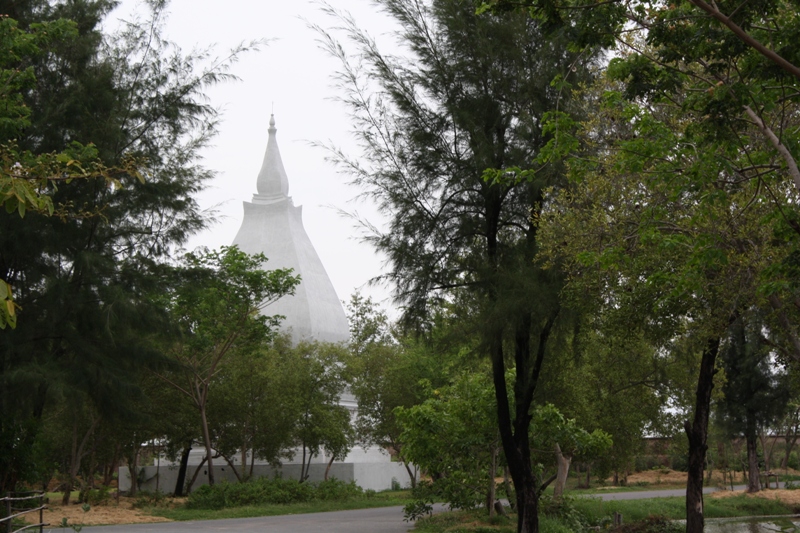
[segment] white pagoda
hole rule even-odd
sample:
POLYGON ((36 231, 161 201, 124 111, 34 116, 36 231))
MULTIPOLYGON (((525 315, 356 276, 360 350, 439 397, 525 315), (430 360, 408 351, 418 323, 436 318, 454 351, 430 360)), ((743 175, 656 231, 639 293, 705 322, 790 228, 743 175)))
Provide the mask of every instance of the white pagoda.
MULTIPOLYGON (((303 226, 301 206, 295 206, 288 194, 288 180, 277 144, 274 115, 269 122, 269 137, 261 169, 257 178, 257 191, 250 202, 244 202, 244 218, 233 243, 248 254, 262 253, 268 258, 267 269, 292 268, 301 278, 294 295, 283 297, 262 311, 270 315, 284 315, 280 329, 291 334, 295 343, 305 340, 337 343, 349 341, 349 327, 342 305, 324 268, 303 226)), ((383 490, 393 487, 397 482, 406 487, 409 482, 408 473, 401 463, 391 461, 387 452, 377 447, 364 447, 355 445, 344 461, 332 463, 330 475, 344 481, 354 481, 364 489, 383 490)), ((178 463, 164 460, 163 467, 147 466, 142 469, 145 480, 142 489, 153 490, 162 487, 173 487, 177 478, 178 463)), ((294 461, 286 461, 277 469, 265 462, 256 460, 254 470, 255 477, 280 475, 290 478, 299 478, 300 465, 294 461)), ((329 458, 324 451, 311 460, 310 481, 319 481, 323 478, 329 458)), ((214 464, 216 479, 234 482, 236 478, 226 464, 214 464)), ((350 410, 352 417, 357 413, 357 403, 352 393, 345 392, 338 402, 350 410)), ((189 455, 190 471, 201 465, 204 450, 195 447, 189 455)), ((120 490, 129 490, 132 476, 126 467, 120 467, 120 490)), ((197 485, 206 483, 207 475, 197 477, 197 485)))
POLYGON ((272 315, 284 315, 282 329, 291 333, 295 342, 303 340, 315 340, 325 342, 345 342, 349 340, 349 327, 343 308, 323 265, 314 248, 304 228, 302 220, 302 206, 295 206, 289 194, 289 184, 277 143, 274 115, 269 120, 269 137, 261 169, 257 178, 257 191, 250 202, 244 202, 244 215, 242 224, 233 242, 243 251, 249 254, 262 253, 268 258, 267 269, 292 268, 302 279, 293 296, 283 297, 264 311, 272 315))

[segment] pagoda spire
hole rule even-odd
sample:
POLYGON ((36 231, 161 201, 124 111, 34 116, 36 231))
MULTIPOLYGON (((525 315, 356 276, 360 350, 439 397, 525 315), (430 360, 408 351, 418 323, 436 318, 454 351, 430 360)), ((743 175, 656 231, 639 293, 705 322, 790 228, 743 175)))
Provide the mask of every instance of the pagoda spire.
POLYGON ((257 178, 257 193, 253 198, 253 203, 270 203, 287 198, 289 189, 288 178, 285 170, 282 161, 276 138, 276 131, 274 114, 270 116, 268 132, 269 136, 268 141, 261 169, 257 178))

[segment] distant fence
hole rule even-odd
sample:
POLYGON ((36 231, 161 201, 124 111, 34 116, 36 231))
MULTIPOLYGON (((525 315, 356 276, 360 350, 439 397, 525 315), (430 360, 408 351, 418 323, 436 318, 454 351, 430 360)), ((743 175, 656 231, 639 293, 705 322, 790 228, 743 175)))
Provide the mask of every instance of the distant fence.
POLYGON ((15 495, 15 493, 7 493, 6 497, 0 499, 0 508, 4 508, 5 516, 0 519, 0 533, 15 533, 38 528, 39 532, 43 533, 43 527, 49 525, 43 522, 43 511, 48 507, 44 502, 45 493, 38 492, 34 493, 17 493, 20 495, 15 495), (39 515, 38 523, 25 525, 18 523, 15 526, 14 519, 38 511, 39 515), (26 496, 21 494, 30 494, 26 496))

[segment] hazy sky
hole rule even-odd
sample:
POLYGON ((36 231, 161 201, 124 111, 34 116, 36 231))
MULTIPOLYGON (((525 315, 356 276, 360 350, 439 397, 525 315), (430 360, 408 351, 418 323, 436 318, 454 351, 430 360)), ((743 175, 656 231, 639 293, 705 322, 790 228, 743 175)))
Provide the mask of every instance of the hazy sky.
MULTIPOLYGON (((305 228, 325 267, 341 300, 348 300, 356 288, 380 301, 389 299, 389 288, 366 288, 367 280, 381 273, 382 261, 368 245, 360 243, 353 221, 339 214, 339 210, 354 212, 374 223, 380 224, 380 217, 370 205, 353 200, 360 193, 325 160, 325 150, 309 146, 311 141, 334 142, 353 154, 357 153, 344 107, 331 99, 335 95, 330 76, 340 65, 319 48, 316 34, 307 27, 307 20, 329 28, 334 23, 320 11, 319 6, 305 0, 172 0, 168 9, 165 35, 186 51, 213 46, 217 56, 224 57, 226 52, 241 42, 257 39, 272 39, 261 51, 244 54, 231 70, 241 81, 221 85, 208 90, 209 103, 222 110, 222 121, 213 147, 204 151, 204 165, 217 172, 217 177, 198 199, 203 208, 217 207, 217 223, 209 230, 191 239, 189 249, 199 246, 217 247, 231 243, 242 222, 242 201, 249 201, 256 190, 256 182, 267 141, 268 120, 274 104, 278 143, 290 183, 289 194, 296 205, 302 205, 305 228)), ((380 41, 391 42, 392 23, 368 0, 331 0, 332 7, 350 12, 358 22, 380 41)), ((112 13, 108 26, 114 26, 113 18, 128 19, 142 5, 136 0, 123 0, 122 5, 112 13)))

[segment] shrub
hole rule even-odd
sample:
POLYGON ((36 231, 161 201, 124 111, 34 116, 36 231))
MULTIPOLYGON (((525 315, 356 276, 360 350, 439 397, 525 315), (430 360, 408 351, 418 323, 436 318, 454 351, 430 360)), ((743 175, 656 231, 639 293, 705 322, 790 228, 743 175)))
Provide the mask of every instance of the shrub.
POLYGON ((364 492, 353 480, 349 483, 333 478, 326 481, 323 481, 317 484, 316 489, 317 494, 316 498, 320 500, 334 500, 339 501, 363 498, 364 492))
POLYGON ((639 472, 651 470, 660 466, 661 466, 661 462, 659 456, 653 455, 640 455, 635 457, 635 471, 639 472))
POLYGON ((251 505, 303 503, 315 500, 336 500, 341 501, 362 498, 365 492, 353 482, 347 483, 336 479, 332 479, 318 483, 301 483, 296 480, 277 478, 259 478, 247 482, 234 484, 224 482, 211 486, 202 486, 190 494, 186 506, 190 509, 201 509, 216 510, 224 508, 251 505))
POLYGON ((132 506, 135 508, 151 507, 163 505, 167 500, 167 495, 160 491, 151 492, 149 491, 139 491, 136 496, 132 506))
POLYGON ((652 515, 644 520, 624 524, 617 529, 620 533, 678 533, 682 532, 684 528, 677 523, 662 516, 654 516, 652 515))
POLYGON ((794 452, 791 452, 788 459, 787 464, 788 467, 796 470, 800 468, 800 459, 799 461, 797 452, 793 451, 794 452))
POLYGON ((542 515, 550 519, 556 520, 567 527, 571 531, 584 531, 589 525, 586 518, 574 505, 574 499, 568 496, 563 496, 559 498, 554 498, 549 495, 542 495, 540 499, 540 510, 542 515))
POLYGON ((95 489, 85 486, 80 490, 78 498, 78 503, 87 503, 93 506, 106 504, 110 499, 110 488, 105 486, 95 489))

